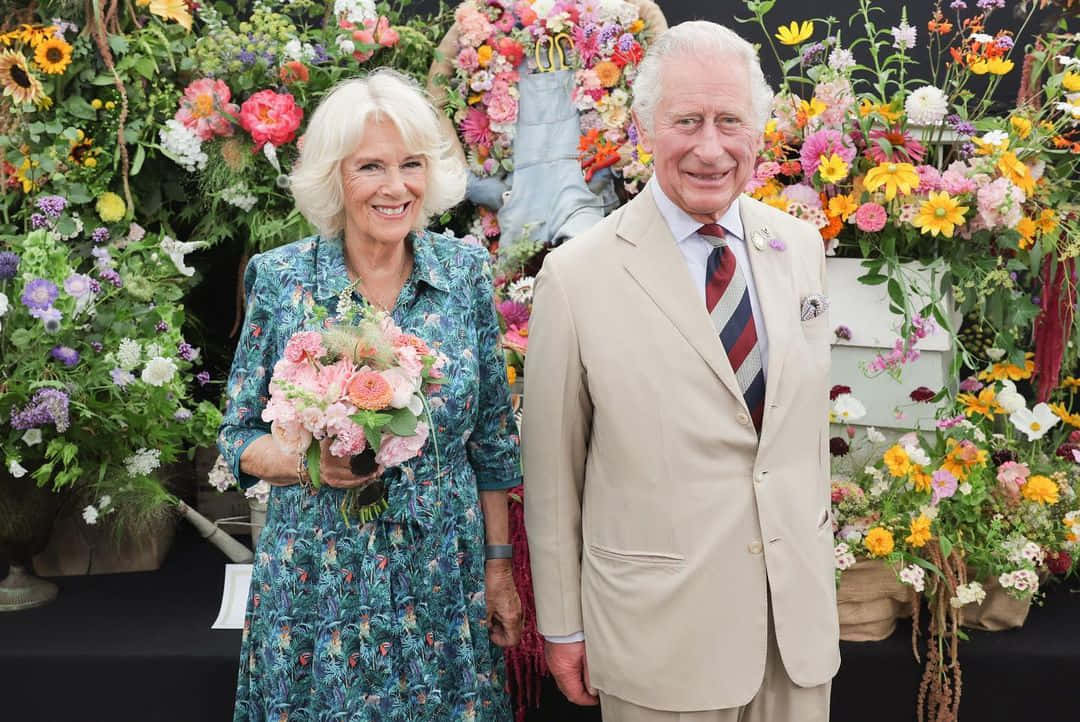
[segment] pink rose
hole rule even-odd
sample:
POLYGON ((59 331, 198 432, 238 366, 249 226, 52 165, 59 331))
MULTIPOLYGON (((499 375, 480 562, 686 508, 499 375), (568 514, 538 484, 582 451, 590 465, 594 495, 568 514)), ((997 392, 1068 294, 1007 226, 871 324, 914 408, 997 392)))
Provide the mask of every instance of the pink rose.
POLYGON ((394 467, 419 455, 428 438, 428 427, 424 422, 418 422, 414 436, 397 436, 390 434, 383 434, 379 449, 376 455, 376 462, 387 468, 394 467))
POLYGON ((413 396, 419 389, 420 375, 411 375, 402 368, 398 367, 381 372, 383 376, 389 383, 394 392, 390 404, 391 408, 400 409, 408 406, 413 396))
POLYGON ((419 377, 423 369, 423 363, 419 353, 416 348, 408 345, 403 345, 395 347, 395 353, 398 364, 405 373, 413 377, 419 377))
POLYGON ((516 122, 518 111, 518 104, 517 100, 507 93, 500 93, 496 94, 490 94, 488 102, 488 114, 491 122, 498 124, 511 124, 516 122))
POLYGON ((285 422, 275 421, 271 426, 271 435, 282 450, 293 455, 298 455, 306 452, 312 441, 312 434, 296 422, 285 422))
POLYGON ((479 68, 478 57, 476 49, 472 47, 465 47, 459 53, 456 62, 457 67, 469 72, 475 71, 479 68))

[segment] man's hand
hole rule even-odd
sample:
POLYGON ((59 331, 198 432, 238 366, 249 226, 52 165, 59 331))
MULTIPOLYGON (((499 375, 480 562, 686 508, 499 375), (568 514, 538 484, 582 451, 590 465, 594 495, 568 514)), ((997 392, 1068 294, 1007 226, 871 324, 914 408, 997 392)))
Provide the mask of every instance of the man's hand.
POLYGON ((599 703, 597 692, 590 684, 585 642, 557 643, 545 641, 545 653, 548 667, 555 679, 559 688, 570 702, 583 706, 593 706, 599 703))
POLYGON ((517 645, 521 638, 523 623, 522 607, 513 578, 510 560, 490 560, 485 563, 485 592, 489 633, 492 642, 499 647, 508 648, 517 645))

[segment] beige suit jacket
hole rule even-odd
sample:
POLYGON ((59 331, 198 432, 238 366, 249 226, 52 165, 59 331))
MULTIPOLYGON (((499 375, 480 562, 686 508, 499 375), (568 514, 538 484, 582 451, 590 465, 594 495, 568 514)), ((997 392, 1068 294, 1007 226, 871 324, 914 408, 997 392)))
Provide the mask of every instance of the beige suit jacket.
POLYGON ((690 711, 742 706, 754 697, 763 679, 767 638, 767 589, 771 589, 776 635, 784 667, 795 684, 812 687, 829 681, 839 666, 828 467, 828 379, 830 326, 827 314, 802 323, 799 303, 809 294, 824 293, 824 252, 815 228, 743 195, 738 202, 747 240, 763 232, 786 243, 786 250, 748 248, 769 343, 766 406, 760 443, 723 346, 677 246, 650 193, 645 192, 594 227, 549 254, 537 279, 526 366, 523 438, 527 525, 539 628, 544 635, 565 635, 584 629, 592 684, 606 693, 655 710, 690 711))

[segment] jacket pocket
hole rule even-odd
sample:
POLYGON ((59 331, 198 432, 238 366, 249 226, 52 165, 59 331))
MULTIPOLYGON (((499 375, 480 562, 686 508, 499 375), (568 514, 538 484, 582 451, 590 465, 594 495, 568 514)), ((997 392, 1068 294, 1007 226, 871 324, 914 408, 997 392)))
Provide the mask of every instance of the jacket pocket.
POLYGON ((680 555, 662 552, 645 552, 616 550, 594 544, 587 545, 591 554, 610 560, 628 563, 677 566, 685 565, 685 557, 680 555))

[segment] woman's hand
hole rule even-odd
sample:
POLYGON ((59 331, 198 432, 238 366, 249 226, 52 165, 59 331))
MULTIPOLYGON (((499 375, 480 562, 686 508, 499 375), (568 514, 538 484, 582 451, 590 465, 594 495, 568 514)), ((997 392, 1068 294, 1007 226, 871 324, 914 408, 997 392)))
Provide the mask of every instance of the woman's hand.
POLYGON ((362 488, 380 476, 385 468, 380 464, 373 473, 363 476, 357 476, 352 473, 350 466, 350 457, 339 457, 330 453, 330 446, 332 442, 328 439, 323 439, 320 443, 320 464, 319 468, 321 482, 335 488, 362 488))
POLYGON ((507 648, 515 646, 521 639, 523 619, 521 604, 513 578, 511 562, 507 559, 496 559, 485 562, 485 589, 489 634, 493 643, 500 647, 507 648))

